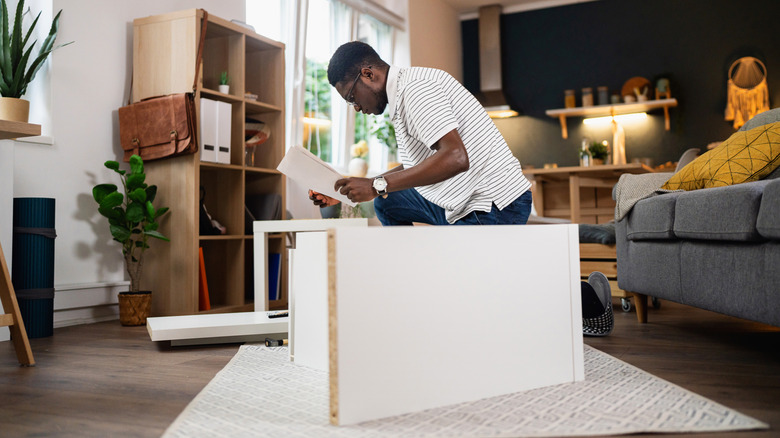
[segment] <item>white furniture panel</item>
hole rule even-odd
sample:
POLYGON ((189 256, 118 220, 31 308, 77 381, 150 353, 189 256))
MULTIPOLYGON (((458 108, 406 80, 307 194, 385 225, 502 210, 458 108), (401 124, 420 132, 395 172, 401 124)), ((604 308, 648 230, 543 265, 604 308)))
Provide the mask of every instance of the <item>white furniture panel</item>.
POLYGON ((270 318, 266 315, 273 312, 241 312, 239 313, 205 314, 147 318, 147 329, 152 341, 171 341, 172 345, 201 344, 229 342, 262 341, 267 337, 279 338, 273 335, 287 335, 288 329, 289 317, 270 318))
POLYGON ((289 344, 291 358, 295 363, 328 372, 328 279, 327 232, 298 233, 296 240, 296 248, 290 250, 290 321, 289 344))
POLYGON ((584 379, 581 316, 578 234, 577 225, 541 225, 532 227, 517 226, 342 228, 329 231, 329 268, 331 423, 343 425, 545 386, 584 379))

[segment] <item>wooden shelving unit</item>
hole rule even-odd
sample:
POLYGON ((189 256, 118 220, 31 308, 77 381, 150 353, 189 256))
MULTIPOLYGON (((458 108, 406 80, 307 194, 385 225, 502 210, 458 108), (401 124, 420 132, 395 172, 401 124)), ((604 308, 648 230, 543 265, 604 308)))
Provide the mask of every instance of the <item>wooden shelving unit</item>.
MULTIPOLYGON (((209 14, 199 83, 195 92, 197 111, 202 97, 229 103, 232 109, 230 164, 200 162, 200 153, 145 163, 149 182, 158 185, 159 206, 170 206, 170 214, 162 221, 161 232, 172 239, 170 243, 154 242, 146 256, 142 288, 153 290, 152 315, 157 316, 182 315, 204 313, 254 311, 252 234, 245 232, 245 197, 256 194, 279 194, 282 198, 282 219, 286 213, 285 178, 276 168, 284 155, 284 44, 264 37, 229 21, 209 14), (246 164, 244 142, 246 116, 256 116, 271 128, 270 139, 256 149, 254 167, 246 164), (227 234, 219 236, 199 236, 199 198, 201 185, 205 190, 205 204, 211 216, 227 228, 227 234), (198 298, 199 247, 203 248, 211 307, 210 311, 199 312, 198 298), (217 92, 221 71, 227 71, 230 78, 230 94, 217 92), (246 92, 259 95, 256 101, 244 97, 246 92)), ((197 47, 203 14, 198 8, 134 20, 133 75, 133 103, 153 96, 192 91, 197 47)), ((269 241, 269 251, 283 254, 282 270, 286 270, 285 236, 280 233, 269 241)), ((270 309, 287 308, 287 296, 284 292, 282 298, 269 303, 270 309)))
POLYGON ((547 110, 546 114, 551 117, 559 119, 562 131, 562 136, 564 139, 568 138, 568 134, 566 122, 567 117, 591 117, 610 116, 651 111, 651 110, 663 108, 665 119, 665 129, 670 131, 670 122, 668 108, 677 106, 677 100, 673 98, 667 98, 637 103, 623 104, 600 105, 588 107, 583 107, 556 109, 547 110))

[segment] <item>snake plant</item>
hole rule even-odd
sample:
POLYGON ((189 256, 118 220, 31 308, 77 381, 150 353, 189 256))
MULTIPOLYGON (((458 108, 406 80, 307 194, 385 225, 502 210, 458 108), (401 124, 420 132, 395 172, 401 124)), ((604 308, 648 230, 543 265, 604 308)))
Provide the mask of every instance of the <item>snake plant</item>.
POLYGON ((20 98, 26 92, 28 84, 32 81, 48 56, 52 51, 69 43, 54 47, 54 43, 57 35, 59 18, 62 11, 58 12, 54 18, 48 35, 43 42, 36 56, 28 66, 31 54, 37 40, 28 45, 30 37, 40 17, 40 11, 23 37, 22 20, 24 13, 24 0, 19 0, 14 18, 13 29, 9 27, 8 20, 9 16, 5 0, 0 0, 0 94, 4 97, 20 98))

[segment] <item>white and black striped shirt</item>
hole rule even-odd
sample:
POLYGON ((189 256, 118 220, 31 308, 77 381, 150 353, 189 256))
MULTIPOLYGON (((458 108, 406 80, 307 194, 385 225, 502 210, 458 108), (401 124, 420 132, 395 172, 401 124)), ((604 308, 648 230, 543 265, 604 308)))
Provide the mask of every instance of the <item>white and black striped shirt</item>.
POLYGON ((415 188, 424 198, 445 209, 447 221, 453 223, 473 211, 490 211, 493 203, 500 209, 510 204, 532 186, 524 176, 519 162, 509 149, 503 137, 475 97, 447 72, 437 69, 417 67, 403 68, 390 66, 386 88, 391 118, 394 124, 400 159, 405 169, 413 167, 436 152, 430 148, 447 133, 456 128, 468 153, 470 166, 468 170, 442 182, 415 188))

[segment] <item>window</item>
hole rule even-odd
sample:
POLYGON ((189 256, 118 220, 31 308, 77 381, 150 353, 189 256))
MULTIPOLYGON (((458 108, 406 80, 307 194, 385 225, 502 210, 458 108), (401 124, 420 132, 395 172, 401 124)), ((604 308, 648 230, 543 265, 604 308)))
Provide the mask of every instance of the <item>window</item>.
POLYGON ((372 46, 385 61, 392 64, 394 27, 378 20, 365 12, 365 6, 360 11, 348 5, 357 3, 352 1, 326 0, 310 0, 302 2, 289 2, 281 0, 270 0, 262 2, 247 0, 247 20, 260 34, 286 42, 287 48, 288 88, 290 83, 295 84, 293 53, 296 49, 295 38, 300 35, 307 35, 303 46, 305 71, 302 75, 302 114, 296 116, 292 100, 288 100, 288 125, 303 130, 302 137, 288 132, 288 148, 291 141, 302 145, 316 155, 344 171, 350 158, 350 146, 360 140, 366 140, 369 145, 369 165, 371 173, 379 173, 386 169, 388 160, 387 148, 373 134, 380 122, 384 124, 385 117, 359 114, 349 107, 327 80, 327 64, 334 51, 343 43, 354 40, 364 41, 372 46), (298 18, 305 16, 305 20, 295 21, 292 5, 309 5, 305 14, 300 14, 298 18), (296 22, 298 26, 305 22, 305 32, 290 29, 296 22), (302 117, 302 123, 298 124, 289 117, 302 117))
MULTIPOLYGON (((369 168, 380 172, 387 168, 388 160, 387 147, 373 134, 380 124, 385 123, 386 118, 382 115, 376 116, 353 112, 356 118, 355 122, 354 137, 355 141, 366 140, 369 146, 369 168)), ((357 40, 364 42, 372 46, 384 61, 392 64, 392 39, 393 35, 391 26, 381 22, 370 16, 361 14, 358 21, 357 40)))

